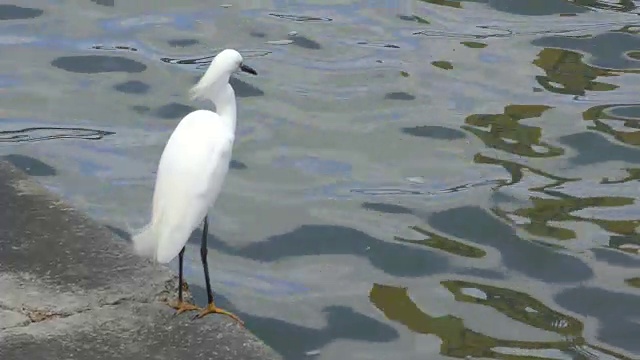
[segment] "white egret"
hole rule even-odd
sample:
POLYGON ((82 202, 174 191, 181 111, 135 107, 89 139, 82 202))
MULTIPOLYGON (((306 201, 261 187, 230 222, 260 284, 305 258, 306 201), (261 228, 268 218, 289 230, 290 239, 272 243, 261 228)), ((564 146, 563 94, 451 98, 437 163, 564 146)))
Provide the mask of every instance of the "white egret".
POLYGON ((213 313, 224 314, 243 324, 237 316, 218 307, 214 304, 208 269, 207 258, 208 210, 214 203, 219 194, 229 167, 235 135, 236 121, 236 102, 234 89, 229 83, 230 75, 238 70, 257 75, 256 71, 243 63, 243 58, 236 50, 226 49, 215 56, 202 78, 191 90, 191 97, 209 100, 214 103, 216 111, 198 110, 191 112, 182 119, 171 135, 160 158, 153 197, 151 220, 141 231, 132 238, 135 252, 139 255, 152 258, 154 262, 167 263, 179 255, 179 278, 178 299, 169 304, 179 314, 186 311, 200 310, 197 306, 183 301, 183 258, 186 244, 189 237, 201 221, 204 222, 200 250, 208 298, 208 306, 197 314, 194 319, 213 313))

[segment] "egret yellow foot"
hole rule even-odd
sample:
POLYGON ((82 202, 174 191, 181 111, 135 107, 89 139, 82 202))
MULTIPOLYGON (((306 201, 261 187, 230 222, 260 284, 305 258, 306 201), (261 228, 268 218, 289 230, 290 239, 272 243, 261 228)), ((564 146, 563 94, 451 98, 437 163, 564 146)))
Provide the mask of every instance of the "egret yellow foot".
POLYGON ((244 325, 244 323, 239 317, 234 314, 223 309, 219 308, 213 303, 209 303, 208 306, 198 313, 193 319, 201 318, 209 314, 220 314, 228 316, 239 323, 240 325, 244 325))
POLYGON ((175 300, 167 304, 169 305, 169 306, 177 310, 175 314, 175 315, 179 315, 180 314, 187 311, 191 311, 200 310, 200 308, 192 304, 183 301, 177 300, 175 300))

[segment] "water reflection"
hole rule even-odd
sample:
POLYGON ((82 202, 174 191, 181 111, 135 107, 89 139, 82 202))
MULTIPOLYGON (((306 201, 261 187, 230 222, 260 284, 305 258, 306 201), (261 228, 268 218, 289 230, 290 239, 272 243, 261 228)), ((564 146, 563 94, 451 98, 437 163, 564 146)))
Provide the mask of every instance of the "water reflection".
POLYGON ((619 88, 616 85, 595 81, 598 77, 616 76, 617 75, 607 70, 601 69, 588 65, 583 62, 583 54, 572 51, 553 48, 546 48, 539 52, 537 59, 532 63, 545 71, 546 76, 536 76, 536 81, 548 91, 560 94, 585 95, 586 91, 610 91, 619 88))
POLYGON ((473 159, 474 163, 500 165, 511 175, 511 181, 499 180, 496 189, 505 186, 516 184, 523 180, 525 174, 524 170, 528 171, 534 174, 541 176, 550 180, 549 184, 528 188, 532 191, 541 191, 547 188, 555 187, 571 181, 577 181, 581 179, 577 178, 567 178, 555 175, 532 167, 528 165, 521 164, 514 161, 497 159, 481 154, 476 154, 473 159))
POLYGON ((589 121, 593 121, 593 125, 588 128, 602 133, 611 135, 617 140, 627 144, 636 146, 640 144, 640 104, 610 104, 606 105, 598 105, 588 109, 583 112, 583 119, 589 121))
POLYGON ((566 309, 586 317, 594 318, 598 320, 597 338, 602 341, 635 353, 640 353, 640 343, 637 338, 640 331, 640 324, 636 321, 640 316, 640 296, 618 291, 612 291, 596 287, 580 286, 582 287, 570 288, 562 291, 554 297, 556 303, 566 309))
POLYGON ((508 225, 497 218, 486 210, 475 206, 464 206, 434 213, 427 218, 428 225, 433 229, 443 234, 487 247, 491 247, 500 252, 503 265, 509 269, 548 283, 567 283, 584 281, 593 277, 593 271, 589 265, 582 260, 566 253, 560 252, 554 248, 527 241, 518 236, 514 227, 508 225))
POLYGON ((542 116, 543 112, 551 108, 551 107, 543 105, 509 105, 504 108, 504 114, 475 114, 468 116, 465 120, 465 124, 462 128, 472 133, 482 140, 487 147, 494 148, 518 155, 533 157, 550 157, 564 154, 564 149, 549 144, 541 140, 543 130, 539 127, 521 124, 519 120, 536 118, 542 116), (488 128, 488 130, 483 130, 479 128, 488 128))
MULTIPOLYGON (((302 359, 320 351, 324 347, 337 339, 353 340, 371 342, 389 342, 398 338, 399 334, 394 328, 376 319, 344 306, 327 306, 320 310, 325 318, 326 324, 319 328, 300 325, 274 318, 255 315, 238 310, 222 295, 216 294, 216 304, 232 311, 245 321, 248 329, 252 332, 260 335, 260 339, 274 349, 286 360, 295 360, 302 359)), ((189 288, 198 304, 206 304, 206 293, 203 287, 189 284, 189 288)))
MULTIPOLYGON (((640 67, 640 61, 625 55, 630 52, 637 51, 640 47, 640 37, 633 34, 616 31, 610 31, 599 35, 584 37, 553 36, 536 39, 531 42, 534 46, 540 46, 550 48, 558 48, 572 50, 576 50, 590 55, 590 66, 584 65, 581 60, 582 56, 578 55, 572 55, 574 62, 568 61, 562 63, 568 72, 574 72, 579 79, 580 69, 585 70, 595 70, 591 66, 600 68, 599 73, 607 69, 611 69, 623 72, 636 72, 640 67)), ((592 72, 589 76, 593 76, 592 72)))
MULTIPOLYGON (((351 255, 369 260, 371 265, 391 275, 403 277, 415 277, 444 272, 451 268, 448 257, 423 249, 417 249, 409 245, 400 243, 391 243, 378 239, 358 230, 341 226, 315 225, 304 225, 292 231, 281 235, 273 236, 260 242, 251 244, 240 249, 234 248, 212 235, 209 241, 211 247, 228 254, 241 256, 264 262, 271 262, 293 257, 328 255, 351 255)), ((200 241, 196 231, 189 241, 196 244, 200 241)))
POLYGON ((634 221, 614 220, 605 220, 581 217, 571 214, 578 211, 589 208, 618 207, 633 204, 635 199, 628 197, 618 197, 610 196, 581 198, 555 192, 553 194, 560 198, 530 196, 531 206, 517 209, 511 212, 500 210, 496 212, 507 220, 509 213, 528 220, 528 223, 520 226, 533 235, 561 240, 575 239, 576 234, 573 230, 557 226, 549 225, 552 223, 559 224, 563 222, 580 221, 587 221, 599 225, 607 230, 625 234, 637 226, 634 221))
POLYGON ((398 241, 420 245, 429 247, 447 252, 451 254, 471 258, 481 258, 487 255, 485 251, 477 247, 466 244, 460 241, 454 240, 422 228, 418 226, 412 226, 411 229, 429 238, 422 240, 415 240, 407 239, 397 236, 393 238, 398 241))
POLYGON ((440 338, 441 342, 439 354, 457 358, 472 357, 502 359, 556 359, 560 356, 565 357, 582 358, 587 354, 599 354, 612 356, 618 359, 631 359, 623 355, 588 343, 582 335, 583 325, 579 320, 551 309, 539 301, 524 293, 497 287, 463 281, 449 280, 440 283, 453 293, 457 301, 491 307, 518 322, 562 335, 565 339, 557 341, 532 341, 506 340, 488 336, 468 328, 462 318, 452 315, 432 316, 421 310, 409 296, 407 288, 381 284, 374 284, 369 295, 370 301, 391 320, 405 325, 413 332, 424 334, 432 334, 440 338))

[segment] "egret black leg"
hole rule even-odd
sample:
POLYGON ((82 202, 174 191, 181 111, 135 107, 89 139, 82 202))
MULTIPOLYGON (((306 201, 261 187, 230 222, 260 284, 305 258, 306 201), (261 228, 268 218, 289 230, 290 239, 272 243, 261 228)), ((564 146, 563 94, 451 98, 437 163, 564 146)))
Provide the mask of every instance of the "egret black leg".
POLYGON ((183 260, 185 248, 183 245, 183 247, 179 253, 179 283, 178 296, 178 300, 180 303, 183 302, 183 260))
POLYGON ((183 272, 183 262, 185 247, 183 247, 179 253, 179 271, 178 294, 178 300, 168 304, 172 307, 177 310, 176 315, 181 313, 187 311, 199 310, 199 308, 193 304, 187 303, 183 301, 183 289, 184 285, 183 272))
POLYGON ((206 289, 207 293, 208 301, 208 306, 202 311, 194 317, 194 319, 203 317, 208 314, 216 313, 225 315, 230 317, 242 325, 244 323, 236 315, 223 309, 219 308, 214 304, 213 293, 211 286, 207 259, 208 249, 207 241, 208 229, 208 220, 206 215, 204 219, 203 231, 201 241, 201 247, 200 251, 203 268, 204 272, 206 289))
POLYGON ((201 245, 200 252, 202 265, 204 270, 204 274, 207 294, 208 304, 213 303, 213 293, 211 288, 209 271, 207 259, 208 251, 207 237, 208 233, 208 220, 206 215, 204 221, 203 230, 201 240, 201 245))

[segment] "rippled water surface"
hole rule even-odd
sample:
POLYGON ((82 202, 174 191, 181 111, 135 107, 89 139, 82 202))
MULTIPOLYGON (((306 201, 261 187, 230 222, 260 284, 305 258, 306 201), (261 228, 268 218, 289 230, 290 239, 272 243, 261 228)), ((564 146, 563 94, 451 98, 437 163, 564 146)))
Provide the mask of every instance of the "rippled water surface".
MULTIPOLYGON (((291 1, 237 1, 228 6, 208 1, 121 0, 25 1, 0 8, 0 154, 119 234, 140 227, 148 218, 156 165, 165 142, 181 116, 206 104, 190 102, 185 94, 220 48, 233 47, 260 73, 258 77, 238 76, 232 81, 239 98, 238 133, 231 172, 211 218, 210 267, 219 304, 237 312, 253 331, 287 359, 631 359, 640 357, 640 238, 638 234, 640 161, 640 12, 634 1, 563 0, 291 1)), ((187 252, 187 277, 199 302, 204 301, 196 235, 187 252)))

